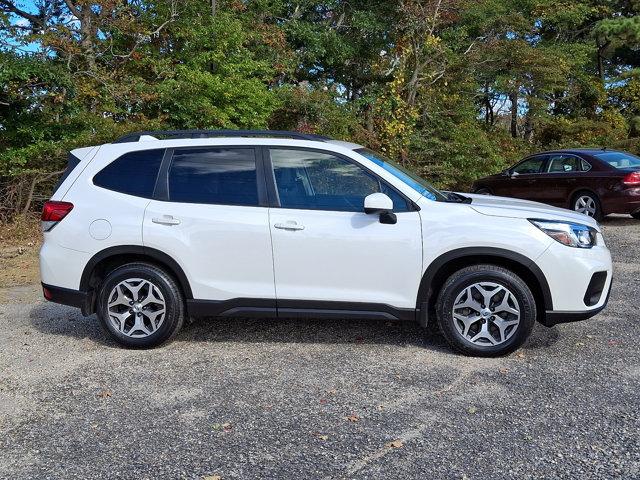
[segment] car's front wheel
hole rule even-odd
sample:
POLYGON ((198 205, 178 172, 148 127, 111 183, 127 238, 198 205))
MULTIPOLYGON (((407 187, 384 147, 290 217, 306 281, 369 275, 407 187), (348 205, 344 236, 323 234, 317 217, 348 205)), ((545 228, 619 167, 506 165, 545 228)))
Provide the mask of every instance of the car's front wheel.
POLYGON ((480 356, 499 356, 513 352, 527 340, 533 328, 536 317, 536 304, 532 293, 524 281, 513 272, 505 268, 494 265, 485 264, 467 267, 452 274, 444 284, 437 299, 436 310, 441 331, 453 348, 467 355, 480 356))
POLYGON ((144 263, 133 263, 116 268, 106 276, 98 292, 97 315, 104 329, 119 343, 125 346, 135 348, 149 348, 157 346, 171 339, 182 327, 185 315, 184 300, 180 289, 174 279, 163 270, 153 265, 144 263))

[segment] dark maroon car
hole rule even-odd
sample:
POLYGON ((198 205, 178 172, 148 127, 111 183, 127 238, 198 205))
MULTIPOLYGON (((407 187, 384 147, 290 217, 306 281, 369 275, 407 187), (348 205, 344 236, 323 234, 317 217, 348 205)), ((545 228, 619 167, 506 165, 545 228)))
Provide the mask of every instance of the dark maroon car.
POLYGON ((472 187, 472 192, 477 193, 520 198, 549 204, 577 211, 599 219, 608 214, 615 213, 630 214, 635 218, 640 219, 640 158, 626 152, 603 149, 578 149, 545 152, 529 156, 514 166, 500 173, 477 180, 472 187))

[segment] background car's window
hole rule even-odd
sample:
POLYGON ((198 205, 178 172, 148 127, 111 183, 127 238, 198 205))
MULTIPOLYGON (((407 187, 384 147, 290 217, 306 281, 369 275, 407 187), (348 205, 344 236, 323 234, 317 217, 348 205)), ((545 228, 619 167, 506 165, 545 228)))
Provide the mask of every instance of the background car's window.
POLYGON ((583 159, 581 160, 582 170, 586 172, 591 170, 592 166, 590 163, 583 159))
POLYGON ((127 194, 145 198, 152 198, 160 166, 165 150, 163 149, 130 152, 118 158, 94 176, 93 183, 98 186, 111 190, 127 194))
POLYGON ((598 153, 594 154, 595 157, 606 162, 610 165, 615 168, 621 169, 633 167, 640 167, 640 158, 634 155, 624 152, 620 152, 613 151, 609 152, 598 153))
POLYGON ((406 200, 392 188, 354 163, 333 155, 312 151, 289 149, 271 149, 270 153, 273 166, 275 179, 281 206, 287 208, 314 209, 341 211, 363 212, 365 197, 372 193, 383 192, 393 199, 394 211, 407 211, 409 207, 406 200))
POLYGON ((552 155, 550 158, 548 170, 549 173, 568 173, 580 171, 580 159, 572 155, 552 155))
POLYGON ((179 149, 174 152, 171 167, 169 173, 169 200, 175 202, 252 206, 258 206, 257 178, 254 148, 195 148, 193 149, 179 149))
POLYGON ((540 173, 542 169, 545 159, 545 157, 539 156, 537 157, 532 157, 525 160, 512 169, 512 173, 519 174, 529 174, 540 173))

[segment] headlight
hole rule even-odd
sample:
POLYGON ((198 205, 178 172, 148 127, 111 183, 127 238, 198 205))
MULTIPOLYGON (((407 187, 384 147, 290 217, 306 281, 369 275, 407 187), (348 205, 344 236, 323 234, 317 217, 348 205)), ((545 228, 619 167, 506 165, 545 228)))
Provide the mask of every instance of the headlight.
POLYGON ((585 225, 568 222, 545 220, 528 219, 531 223, 555 240, 567 246, 579 248, 592 248, 596 243, 596 239, 597 231, 593 228, 585 225))

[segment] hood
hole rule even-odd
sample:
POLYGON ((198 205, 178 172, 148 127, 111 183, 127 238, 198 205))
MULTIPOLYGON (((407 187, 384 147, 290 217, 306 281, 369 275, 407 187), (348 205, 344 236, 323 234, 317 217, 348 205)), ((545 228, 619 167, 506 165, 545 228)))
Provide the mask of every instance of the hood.
POLYGON ((568 221, 589 226, 600 230, 598 224, 594 219, 583 214, 572 211, 567 209, 559 208, 536 202, 512 198, 484 195, 463 193, 463 195, 472 199, 472 203, 469 206, 480 214, 491 216, 531 219, 539 219, 568 221))

